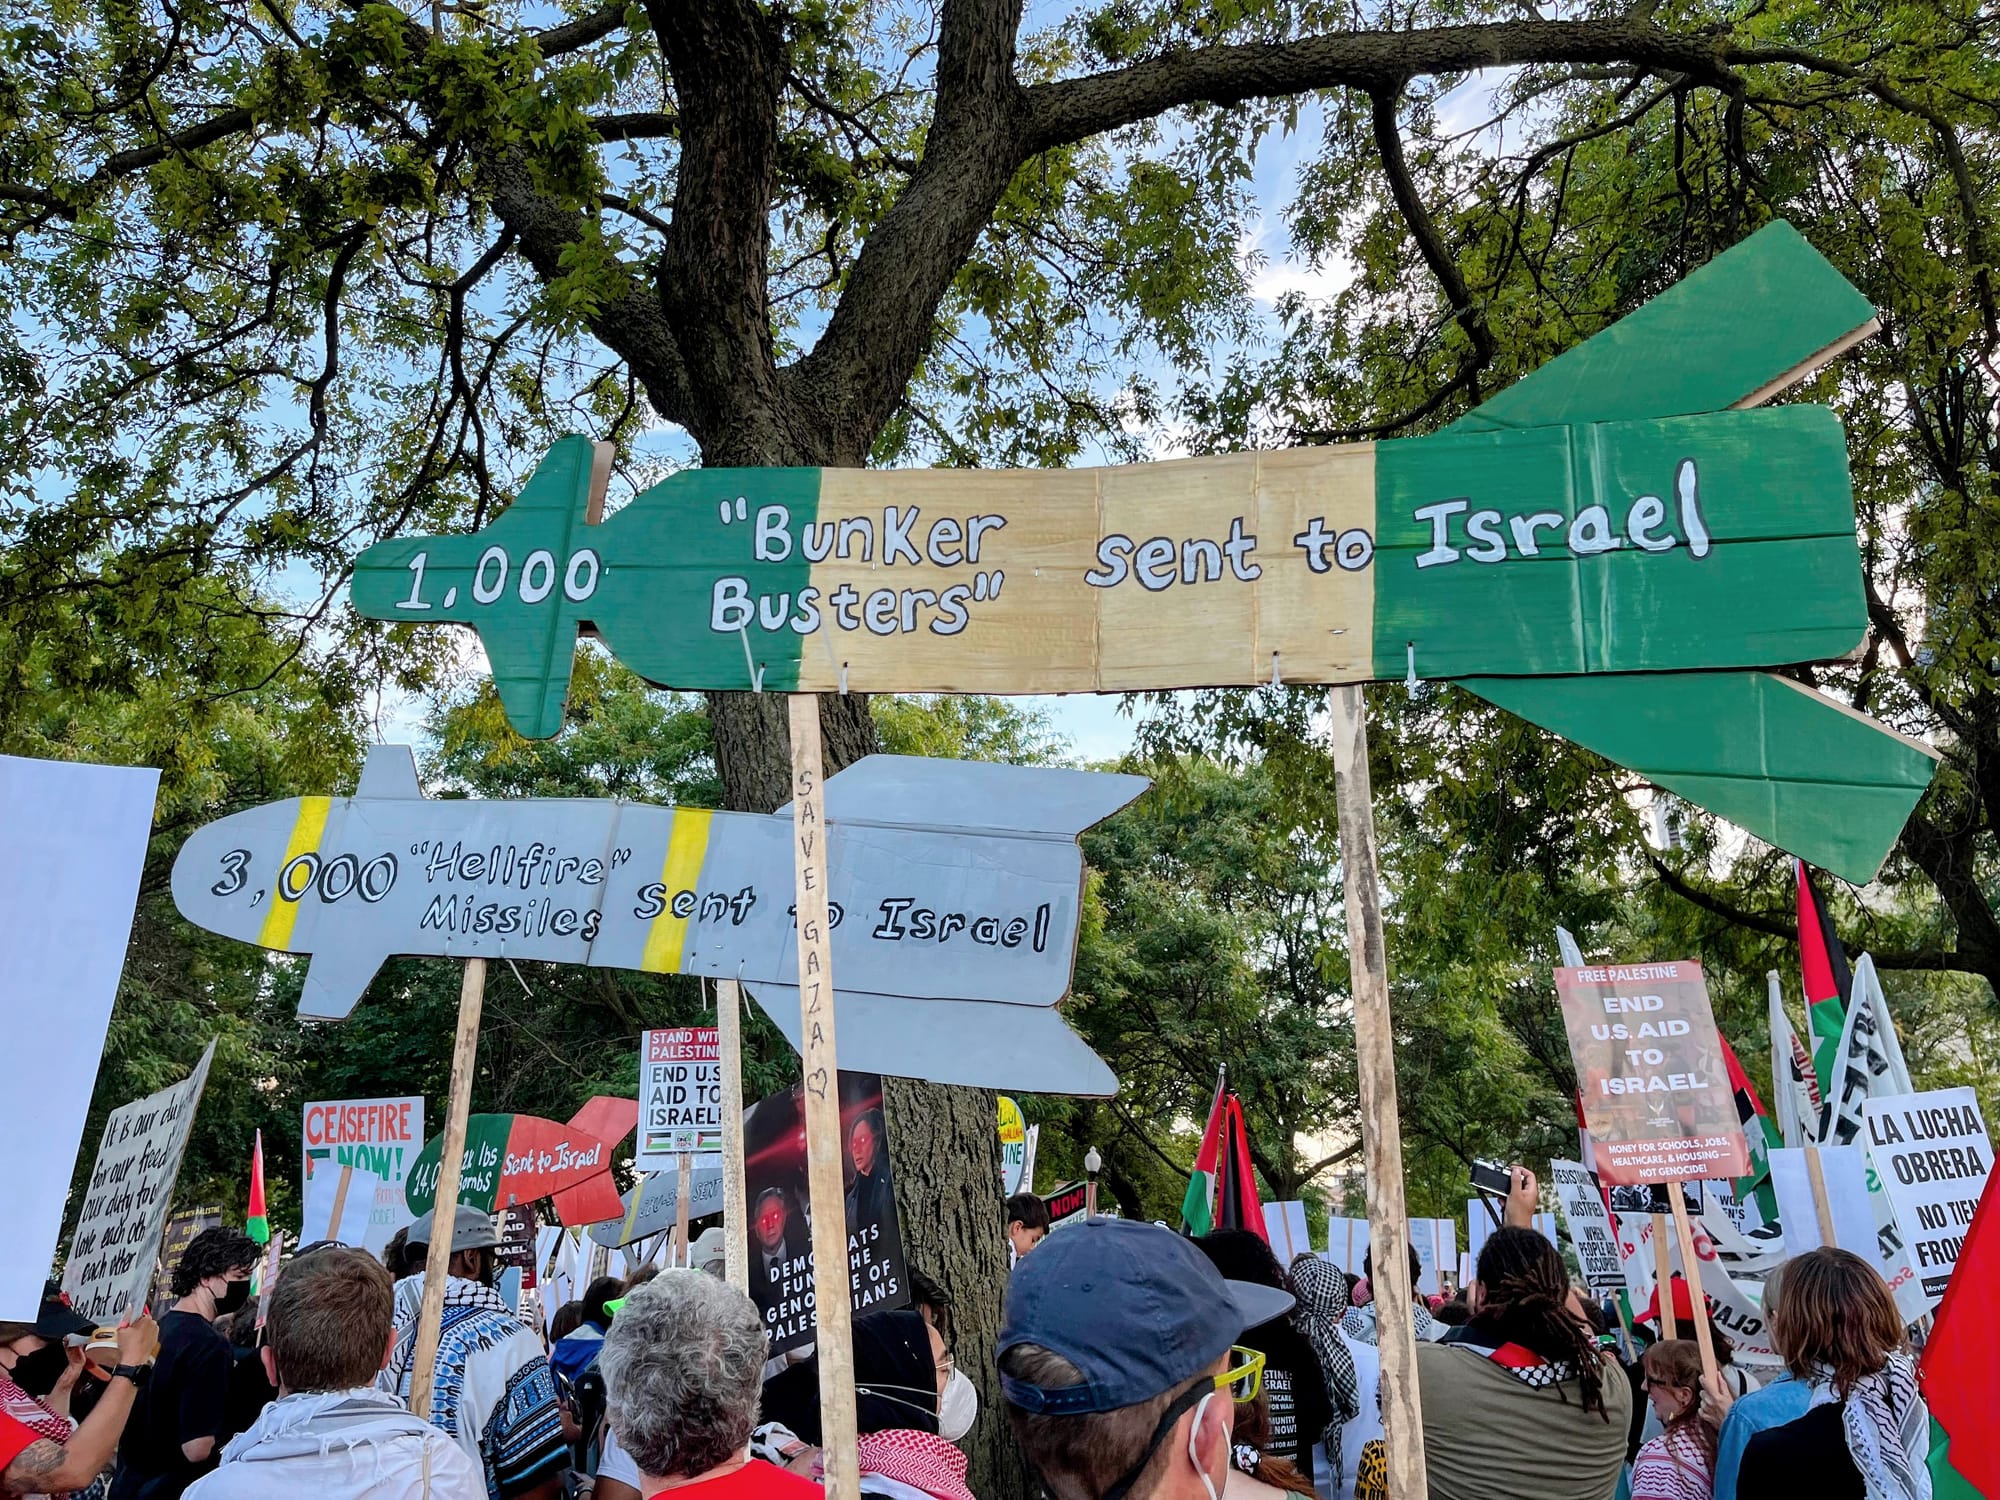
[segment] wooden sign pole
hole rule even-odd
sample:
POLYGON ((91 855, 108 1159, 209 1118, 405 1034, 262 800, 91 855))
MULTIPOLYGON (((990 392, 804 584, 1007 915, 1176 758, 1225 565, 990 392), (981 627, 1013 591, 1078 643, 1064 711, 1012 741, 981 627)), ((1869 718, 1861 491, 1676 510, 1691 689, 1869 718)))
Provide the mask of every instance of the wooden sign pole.
POLYGON ((1656 1303, 1660 1309, 1661 1340, 1670 1340, 1678 1337, 1677 1321, 1673 1305, 1670 1254, 1667 1245, 1667 1215, 1655 1212, 1652 1216, 1652 1231, 1656 1276, 1656 1303))
POLYGON ((1695 1334, 1705 1378, 1714 1376, 1717 1369, 1716 1359, 1701 1277, 1700 1264, 1695 1254, 1691 1228, 1684 1206, 1683 1184, 1678 1180, 1668 1183, 1671 1210, 1686 1281, 1689 1288, 1695 1334))
POLYGON ((681 1151, 677 1158, 678 1178, 675 1235, 674 1243, 677 1248, 678 1258, 670 1258, 670 1264, 692 1265, 691 1253, 688 1246, 689 1224, 689 1200, 691 1196, 693 1157, 691 1153, 681 1151))
POLYGON ((790 694, 788 700, 791 749, 804 1119, 817 1313, 816 1347, 818 1360, 825 1490, 829 1500, 857 1500, 859 1493, 857 1418, 854 1387, 848 1250, 830 944, 826 834, 819 704, 812 694, 790 694))
POLYGON ((742 1128, 744 1110, 741 1053, 742 1000, 737 980, 718 980, 715 986, 716 1006, 723 1099, 723 1217, 726 1253, 726 1277, 728 1284, 748 1294, 749 1288, 747 1195, 742 1128))
POLYGON ((1356 1045, 1380 1363, 1381 1414, 1384 1427, 1389 1500, 1424 1500, 1428 1493, 1408 1264, 1408 1232, 1379 873, 1369 774, 1365 700, 1359 686, 1341 686, 1329 691, 1356 1045))
POLYGON ((341 1238, 340 1228, 344 1213, 344 1209, 353 1174, 352 1164, 344 1164, 341 1169, 334 1197, 328 1231, 328 1237, 337 1240, 341 1238))
POLYGON ((1818 1145, 1808 1144, 1804 1149, 1809 1184, 1813 1199, 1821 1243, 1829 1247, 1837 1245, 1834 1222, 1818 1145))
POLYGON ((412 1355, 410 1411, 425 1421, 430 1420, 433 1379, 440 1337, 442 1312, 469 1115, 469 1105, 483 1005, 487 960, 476 957, 467 960, 462 981, 447 1114, 434 1197, 432 1234, 426 1261, 425 1282, 416 1341, 412 1355))

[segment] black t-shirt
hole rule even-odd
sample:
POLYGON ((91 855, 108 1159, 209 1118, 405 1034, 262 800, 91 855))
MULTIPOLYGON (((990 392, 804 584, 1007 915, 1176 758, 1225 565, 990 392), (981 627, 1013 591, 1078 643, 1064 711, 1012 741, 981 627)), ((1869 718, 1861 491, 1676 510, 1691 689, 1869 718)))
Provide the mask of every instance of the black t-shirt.
POLYGON ((1816 1500, 1865 1500, 1866 1486, 1848 1450, 1842 1414, 1843 1404, 1838 1402, 1820 1405, 1793 1422, 1754 1434, 1745 1450, 1738 1473, 1737 1493, 1741 1500, 1783 1500, 1792 1496, 1812 1496, 1816 1500))
POLYGON ((1332 1406, 1317 1357, 1303 1335, 1285 1318, 1247 1330, 1239 1340, 1243 1346, 1266 1354, 1266 1365, 1263 1380, 1269 1436, 1264 1447, 1271 1457, 1289 1460, 1308 1481, 1315 1477, 1314 1447, 1332 1418, 1332 1406))
POLYGON ((151 1378, 136 1398, 119 1444, 119 1465, 110 1493, 111 1500, 178 1500, 188 1485, 215 1467, 228 1433, 228 1408, 233 1360, 230 1346, 205 1317, 176 1310, 159 1319, 160 1347, 151 1378), (205 1436, 217 1440, 209 1457, 198 1465, 187 1461, 181 1445, 205 1436))

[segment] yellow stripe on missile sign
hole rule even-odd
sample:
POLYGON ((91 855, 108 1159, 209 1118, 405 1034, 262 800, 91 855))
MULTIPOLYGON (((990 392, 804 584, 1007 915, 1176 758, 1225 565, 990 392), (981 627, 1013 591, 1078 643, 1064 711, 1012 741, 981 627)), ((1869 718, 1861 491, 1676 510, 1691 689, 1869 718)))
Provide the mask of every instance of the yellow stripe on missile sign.
POLYGON ((297 918, 300 900, 312 886, 318 870, 317 859, 304 860, 300 856, 315 855, 327 821, 331 800, 323 795, 299 798, 300 805, 274 885, 271 903, 257 941, 260 946, 281 951, 288 949, 297 918))
POLYGON ((660 879, 665 888, 664 908, 649 926, 640 967, 645 972, 671 973, 680 971, 690 917, 676 914, 674 898, 677 893, 691 889, 699 875, 705 856, 712 816, 707 810, 676 808, 660 879))

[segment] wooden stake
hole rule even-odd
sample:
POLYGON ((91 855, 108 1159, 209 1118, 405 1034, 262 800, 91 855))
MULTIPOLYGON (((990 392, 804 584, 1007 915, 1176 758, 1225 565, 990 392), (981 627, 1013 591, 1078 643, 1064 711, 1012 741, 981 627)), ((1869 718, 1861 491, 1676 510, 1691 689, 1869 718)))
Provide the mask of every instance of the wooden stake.
POLYGON ((736 980, 719 980, 715 986, 723 1096, 722 1149, 726 1278, 729 1285, 749 1294, 747 1194, 742 1128, 744 1110, 741 1057, 741 995, 736 980))
POLYGON ((1821 1243, 1831 1248, 1837 1244, 1833 1217, 1818 1145, 1809 1144, 1804 1148, 1808 1179, 1813 1199, 1821 1243))
POLYGON ((1655 1212, 1652 1216, 1652 1234, 1656 1274, 1656 1303, 1660 1311, 1661 1340, 1670 1340, 1678 1337, 1677 1321, 1673 1306, 1670 1253, 1667 1244, 1667 1215, 1655 1212))
POLYGON ((1669 1200, 1684 1273, 1689 1288, 1695 1333, 1705 1377, 1713 1376, 1717 1369, 1714 1347, 1701 1279, 1701 1268, 1695 1253, 1691 1227, 1685 1210, 1683 1185, 1679 1180, 1668 1183, 1669 1200))
POLYGON ((344 1164, 341 1168, 331 1212, 331 1217, 328 1229, 328 1237, 337 1240, 341 1239, 340 1228, 344 1212, 344 1208, 353 1175, 353 1168, 351 1164, 344 1164))
POLYGON ((675 1234, 675 1241, 679 1258, 669 1260, 670 1265, 692 1265, 691 1254, 688 1247, 689 1215, 693 1166, 692 1153, 680 1152, 677 1158, 678 1182, 675 1234))
POLYGON ((432 1388, 441 1330, 441 1321, 469 1113, 469 1105, 483 1004, 487 960, 475 956, 465 962, 451 1072, 449 1101, 434 1197, 432 1234, 428 1252, 417 1336, 412 1356, 410 1411, 423 1420, 430 1420, 432 1388))
POLYGON ((827 1500, 859 1500, 857 1419, 854 1388, 848 1249, 831 961, 821 735, 818 700, 812 694, 791 694, 788 703, 791 750, 804 1116, 815 1284, 823 1459, 827 1500))
POLYGON ((1408 1260, 1408 1231, 1379 873, 1369 774, 1365 700, 1360 686, 1331 688, 1328 700, 1331 715, 1362 1129, 1366 1169, 1380 1369, 1381 1416, 1384 1425, 1388 1500, 1424 1500, 1429 1491, 1423 1441, 1408 1260))

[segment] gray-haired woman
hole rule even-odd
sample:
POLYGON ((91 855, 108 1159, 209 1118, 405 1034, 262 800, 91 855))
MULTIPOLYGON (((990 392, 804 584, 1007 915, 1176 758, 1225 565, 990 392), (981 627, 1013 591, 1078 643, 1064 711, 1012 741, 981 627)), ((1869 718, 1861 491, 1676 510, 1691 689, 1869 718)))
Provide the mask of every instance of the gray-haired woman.
POLYGON ((611 1439, 606 1448, 595 1492, 597 1500, 637 1500, 671 1486, 678 1500, 824 1500, 820 1486, 748 1456, 750 1438, 757 1419, 767 1342, 761 1317, 747 1296, 701 1271, 674 1268, 632 1292, 616 1310, 597 1362, 606 1382, 611 1439))

